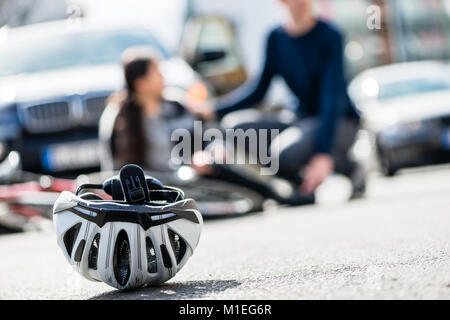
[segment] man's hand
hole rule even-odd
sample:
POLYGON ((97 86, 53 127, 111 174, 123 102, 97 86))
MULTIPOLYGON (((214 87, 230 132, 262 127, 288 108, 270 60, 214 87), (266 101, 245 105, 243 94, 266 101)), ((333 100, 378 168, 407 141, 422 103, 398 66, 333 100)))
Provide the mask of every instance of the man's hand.
POLYGON ((311 159, 306 169, 303 183, 300 187, 300 191, 304 194, 308 195, 313 193, 322 182, 333 172, 334 168, 334 162, 331 156, 327 154, 315 154, 311 159))

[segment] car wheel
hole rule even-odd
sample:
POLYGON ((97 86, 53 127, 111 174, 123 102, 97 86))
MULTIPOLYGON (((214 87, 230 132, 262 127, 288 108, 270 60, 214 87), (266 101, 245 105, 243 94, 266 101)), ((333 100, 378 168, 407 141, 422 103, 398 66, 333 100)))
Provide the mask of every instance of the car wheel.
POLYGON ((386 155, 380 155, 380 161, 382 172, 384 176, 391 177, 395 175, 397 173, 398 169, 399 168, 394 167, 391 162, 386 155))
POLYGON ((381 172, 384 176, 388 177, 392 177, 393 176, 397 173, 398 169, 399 168, 394 165, 393 166, 389 152, 380 145, 377 140, 376 147, 379 161, 381 172))

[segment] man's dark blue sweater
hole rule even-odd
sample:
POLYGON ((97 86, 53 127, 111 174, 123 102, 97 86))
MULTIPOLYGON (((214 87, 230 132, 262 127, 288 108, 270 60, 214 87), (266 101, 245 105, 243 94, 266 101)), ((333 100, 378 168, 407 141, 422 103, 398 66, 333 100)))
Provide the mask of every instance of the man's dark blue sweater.
POLYGON ((268 37, 265 62, 261 75, 256 81, 252 81, 222 98, 218 100, 217 113, 220 118, 230 112, 251 107, 262 101, 273 77, 277 75, 284 79, 287 85, 299 101, 297 112, 300 119, 308 117, 316 117, 320 119, 315 148, 315 153, 330 153, 333 146, 333 139, 337 123, 340 117, 359 118, 346 92, 347 84, 344 77, 343 58, 343 42, 341 33, 335 28, 326 22, 318 21, 314 28, 306 34, 297 37, 293 37, 287 34, 284 28, 280 26, 271 31, 268 37))

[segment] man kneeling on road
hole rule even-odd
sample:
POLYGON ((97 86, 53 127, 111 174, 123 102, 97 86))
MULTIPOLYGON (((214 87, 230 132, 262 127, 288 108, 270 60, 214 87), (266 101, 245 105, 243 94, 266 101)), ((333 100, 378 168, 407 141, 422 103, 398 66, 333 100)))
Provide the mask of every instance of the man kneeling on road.
POLYGON ((314 191, 334 170, 351 178, 354 196, 364 193, 364 177, 356 163, 349 158, 348 154, 359 128, 359 117, 346 92, 347 84, 344 76, 343 55, 343 40, 340 31, 330 24, 313 17, 312 0, 279 0, 289 12, 289 20, 271 31, 267 40, 265 62, 259 77, 218 100, 214 110, 211 106, 204 105, 193 110, 205 118, 217 117, 221 118, 227 115, 227 123, 233 123, 233 128, 280 129, 280 134, 275 138, 278 148, 272 148, 272 157, 278 153, 280 165, 279 176, 298 184, 300 193, 305 196, 311 196, 312 202, 314 191), (287 124, 266 115, 254 109, 244 110, 253 107, 262 101, 274 76, 280 76, 298 99, 297 118, 293 123, 287 124))

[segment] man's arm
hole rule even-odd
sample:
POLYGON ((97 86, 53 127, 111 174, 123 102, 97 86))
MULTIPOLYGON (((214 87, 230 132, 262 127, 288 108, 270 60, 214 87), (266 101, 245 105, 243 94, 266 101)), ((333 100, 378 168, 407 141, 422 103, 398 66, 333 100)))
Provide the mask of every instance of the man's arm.
POLYGON ((219 99, 216 104, 216 111, 219 118, 220 118, 230 112, 251 107, 260 102, 261 102, 265 95, 269 86, 274 73, 274 69, 273 48, 272 49, 273 41, 273 31, 268 38, 266 48, 265 60, 263 68, 259 78, 249 81, 243 86, 237 89, 225 96, 219 99))
POLYGON ((342 39, 340 34, 336 33, 334 37, 330 37, 325 50, 325 58, 323 62, 323 70, 320 81, 320 86, 319 125, 316 138, 315 148, 315 152, 307 166, 303 183, 300 189, 303 194, 312 194, 316 189, 334 169, 334 162, 331 154, 334 143, 334 138, 338 121, 341 114, 339 109, 340 105, 339 102, 342 93, 344 80, 342 39))
POLYGON ((340 109, 340 104, 339 100, 342 99, 342 94, 344 79, 343 54, 342 36, 337 33, 329 40, 324 61, 320 82, 319 115, 319 126, 316 139, 315 153, 320 154, 330 154, 334 144, 336 128, 341 114, 340 109))

